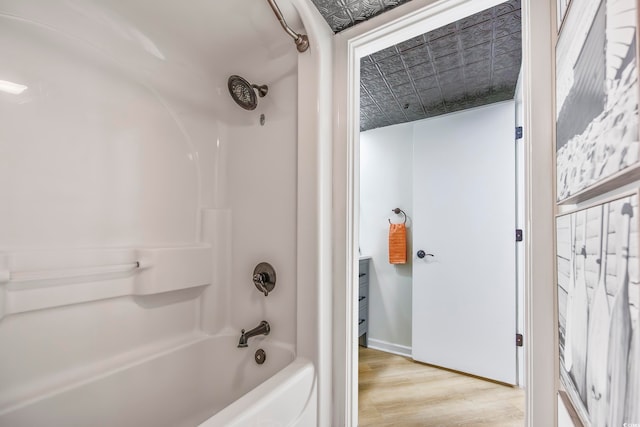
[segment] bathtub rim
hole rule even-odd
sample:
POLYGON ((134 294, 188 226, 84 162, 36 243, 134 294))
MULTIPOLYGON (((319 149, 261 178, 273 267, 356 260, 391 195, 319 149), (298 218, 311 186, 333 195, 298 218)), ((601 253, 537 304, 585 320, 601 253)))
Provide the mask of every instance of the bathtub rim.
POLYGON ((313 392, 317 382, 316 370, 312 361, 303 357, 297 357, 282 369, 209 418, 198 425, 198 427, 223 427, 229 425, 243 425, 238 423, 243 421, 241 417, 245 414, 245 409, 250 408, 259 410, 266 407, 273 398, 273 396, 285 391, 293 384, 299 381, 304 381, 307 375, 311 375, 312 379, 309 387, 305 405, 297 413, 293 421, 297 420, 304 413, 313 397, 313 392))

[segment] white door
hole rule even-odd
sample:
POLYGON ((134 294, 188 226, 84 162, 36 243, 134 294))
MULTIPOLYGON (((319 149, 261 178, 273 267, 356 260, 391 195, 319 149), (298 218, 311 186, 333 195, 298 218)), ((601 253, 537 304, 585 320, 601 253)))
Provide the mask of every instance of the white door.
POLYGON ((418 122, 414 129, 414 158, 413 267, 412 352, 415 360, 444 367, 511 384, 516 384, 516 356, 515 187, 515 117, 513 102, 504 102, 418 122))

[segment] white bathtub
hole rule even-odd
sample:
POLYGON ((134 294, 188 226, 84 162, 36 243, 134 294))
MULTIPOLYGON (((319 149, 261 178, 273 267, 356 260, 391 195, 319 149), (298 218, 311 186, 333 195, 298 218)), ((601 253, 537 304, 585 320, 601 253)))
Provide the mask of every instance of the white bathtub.
POLYGON ((317 416, 317 411, 315 385, 315 370, 312 363, 308 359, 298 358, 281 371, 218 413, 201 424, 200 427, 279 427, 292 426, 307 427, 315 425, 317 416))
POLYGON ((201 338, 148 359, 100 375, 80 383, 70 385, 55 392, 4 410, 0 415, 0 426, 22 427, 53 426, 131 427, 230 426, 305 426, 306 420, 315 420, 315 373, 312 363, 302 358, 295 359, 292 350, 259 337, 250 339, 249 348, 237 348, 238 336, 218 336, 201 338), (264 364, 258 365, 253 358, 257 348, 263 348, 267 356, 264 364))

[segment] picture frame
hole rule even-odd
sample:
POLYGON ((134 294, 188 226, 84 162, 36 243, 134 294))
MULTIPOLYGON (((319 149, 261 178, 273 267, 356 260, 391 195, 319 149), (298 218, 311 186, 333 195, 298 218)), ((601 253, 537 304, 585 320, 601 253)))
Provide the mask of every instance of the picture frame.
POLYGON ((556 0, 556 17, 557 31, 560 32, 565 17, 571 2, 571 0, 556 0))
POLYGON ((558 393, 561 402, 564 406, 568 415, 572 422, 574 427, 585 427, 580 417, 577 413, 564 387, 560 386, 558 393))
POLYGON ((560 380, 570 404, 584 426, 600 427, 615 425, 633 425, 640 422, 640 326, 639 318, 640 292, 640 191, 636 190, 556 216, 556 268, 559 364, 560 368, 560 380))
POLYGON ((571 0, 562 12, 563 0, 557 0, 557 16, 562 20, 555 51, 556 63, 555 107, 556 129, 555 137, 556 187, 557 202, 566 204, 580 202, 619 187, 640 178, 640 129, 638 123, 638 107, 640 96, 640 87, 638 83, 638 6, 636 0, 571 0))

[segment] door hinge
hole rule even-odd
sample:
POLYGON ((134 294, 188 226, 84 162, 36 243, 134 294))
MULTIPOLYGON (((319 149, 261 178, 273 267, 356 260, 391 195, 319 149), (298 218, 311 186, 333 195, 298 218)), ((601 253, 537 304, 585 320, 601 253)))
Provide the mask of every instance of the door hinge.
POLYGON ((523 335, 521 334, 516 334, 516 346, 519 347, 523 347, 523 335))
POLYGON ((523 241, 523 230, 521 229, 516 229, 516 242, 520 242, 523 241))
POLYGON ((516 136, 516 140, 524 138, 523 137, 523 127, 521 126, 517 126, 515 130, 516 136))

